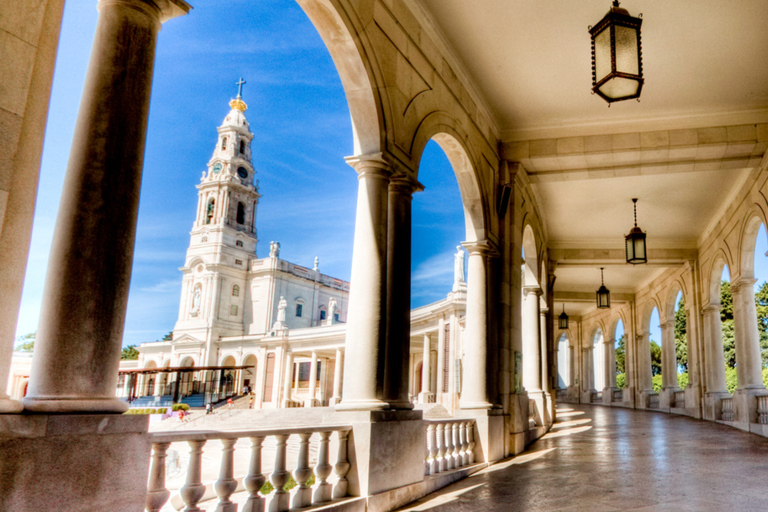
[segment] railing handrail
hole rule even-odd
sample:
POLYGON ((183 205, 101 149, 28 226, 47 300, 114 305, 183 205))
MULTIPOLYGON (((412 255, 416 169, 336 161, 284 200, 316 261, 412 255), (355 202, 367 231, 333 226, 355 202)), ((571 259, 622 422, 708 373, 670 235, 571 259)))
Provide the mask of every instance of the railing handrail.
POLYGON ((456 418, 434 419, 428 419, 426 418, 422 420, 431 424, 445 424, 449 423, 470 422, 475 423, 476 420, 473 418, 456 418))
POLYGON ((276 435, 285 435, 328 432, 347 431, 352 429, 352 425, 323 425, 318 426, 281 427, 258 429, 222 431, 217 430, 179 431, 156 432, 150 433, 152 436, 152 442, 157 443, 189 441, 202 441, 224 439, 236 439, 254 437, 264 437, 276 435))

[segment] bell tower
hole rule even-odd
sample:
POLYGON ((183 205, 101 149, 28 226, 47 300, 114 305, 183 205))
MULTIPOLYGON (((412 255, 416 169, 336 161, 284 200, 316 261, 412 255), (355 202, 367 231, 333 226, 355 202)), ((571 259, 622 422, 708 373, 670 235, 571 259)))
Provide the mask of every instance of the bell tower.
POLYGON ((206 341, 206 364, 215 364, 215 350, 210 344, 220 336, 243 334, 244 301, 247 294, 247 279, 252 259, 256 259, 257 232, 256 227, 256 212, 260 196, 252 160, 252 142, 254 137, 244 113, 248 108, 242 97, 242 87, 245 83, 242 78, 238 82, 238 96, 229 102, 230 110, 223 122, 217 129, 218 135, 214 150, 198 185, 198 204, 196 217, 190 235, 190 242, 184 266, 179 318, 174 331, 181 330, 197 339, 206 341))

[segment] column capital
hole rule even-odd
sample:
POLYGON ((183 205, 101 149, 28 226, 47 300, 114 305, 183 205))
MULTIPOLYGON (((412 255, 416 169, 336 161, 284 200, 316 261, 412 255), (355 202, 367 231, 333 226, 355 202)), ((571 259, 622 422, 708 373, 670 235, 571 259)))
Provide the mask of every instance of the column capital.
POLYGON ((744 277, 733 280, 731 283, 731 289, 732 293, 737 293, 744 288, 752 288, 757 281, 757 279, 750 277, 744 277))
POLYGON ((352 167, 360 176, 369 175, 379 176, 385 178, 391 178, 395 171, 394 166, 385 158, 383 153, 374 153, 376 154, 360 155, 345 157, 346 163, 352 167))
POLYGON ((701 314, 704 315, 708 313, 709 312, 720 312, 721 308, 722 307, 720 303, 710 303, 707 305, 702 307, 701 310, 701 314))
POLYGON ((152 16, 157 17, 159 22, 163 23, 173 18, 186 15, 193 7, 184 0, 99 0, 98 7, 113 5, 123 5, 132 8, 141 10, 152 16))
POLYGON ((412 195, 413 193, 423 191, 425 187, 416 179, 406 174, 399 173, 391 177, 389 186, 389 190, 403 194, 412 195))
POLYGON ((523 292, 525 295, 536 294, 537 296, 541 296, 543 294, 543 290, 538 286, 524 286, 523 288, 523 292))
POLYGON ((550 310, 549 309, 548 307, 544 307, 540 308, 540 315, 544 315, 548 314, 550 310))
POLYGON ((461 246, 463 246, 471 256, 476 254, 485 255, 489 257, 496 257, 500 254, 493 243, 486 239, 480 240, 461 242, 461 246))

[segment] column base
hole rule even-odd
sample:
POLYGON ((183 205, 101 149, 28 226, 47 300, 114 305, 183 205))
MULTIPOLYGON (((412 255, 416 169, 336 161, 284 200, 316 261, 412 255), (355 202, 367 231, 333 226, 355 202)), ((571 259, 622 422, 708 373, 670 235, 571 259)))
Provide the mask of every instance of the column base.
POLYGON ((365 411, 388 410, 391 405, 387 402, 375 399, 371 400, 352 400, 342 399, 341 403, 335 406, 335 410, 340 411, 365 411))
POLYGON ((506 456, 504 435, 506 419, 502 409, 492 409, 488 410, 474 409, 461 415, 467 418, 473 418, 475 422, 475 461, 491 463, 500 460, 506 456))
POLYGON ((493 405, 487 402, 483 401, 467 401, 459 400, 459 409, 464 410, 483 410, 492 409, 493 405))
POLYGON ((704 420, 715 421, 721 418, 721 403, 722 398, 728 398, 732 396, 728 391, 724 390, 723 391, 713 392, 708 392, 704 393, 703 408, 702 415, 704 420))
POLYGON ((11 399, 8 397, 0 398, 0 414, 13 414, 21 412, 23 409, 23 405, 20 401, 11 399))
POLYGON ((389 410, 410 410, 414 409, 414 404, 409 401, 389 401, 389 410))
POLYGON ((108 398, 96 398, 62 397, 50 398, 27 396, 22 399, 22 403, 25 411, 36 413, 80 413, 84 412, 91 413, 123 413, 129 409, 129 405, 117 398, 112 397, 108 398))

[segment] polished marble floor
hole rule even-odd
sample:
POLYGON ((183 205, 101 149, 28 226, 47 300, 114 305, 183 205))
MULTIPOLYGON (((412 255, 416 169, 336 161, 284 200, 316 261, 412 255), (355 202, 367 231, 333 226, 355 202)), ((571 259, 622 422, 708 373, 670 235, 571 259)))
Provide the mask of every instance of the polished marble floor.
POLYGON ((527 512, 578 511, 595 512, 620 510, 678 512, 696 511, 709 512, 768 512, 768 439, 717 424, 675 415, 596 406, 565 404, 558 408, 558 422, 550 432, 521 455, 500 463, 401 509, 405 511, 468 512, 484 511, 527 512))

